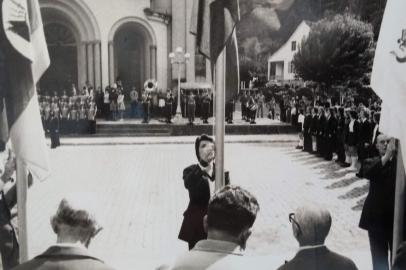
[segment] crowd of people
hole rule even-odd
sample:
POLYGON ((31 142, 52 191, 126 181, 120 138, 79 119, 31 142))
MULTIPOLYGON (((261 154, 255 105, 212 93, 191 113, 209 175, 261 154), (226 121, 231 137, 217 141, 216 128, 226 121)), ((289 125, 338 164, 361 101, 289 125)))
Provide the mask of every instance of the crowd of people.
MULTIPOLYGON (((196 138, 195 147, 197 164, 193 164, 184 169, 183 174, 184 185, 188 192, 190 199, 178 237, 189 244, 189 251, 178 256, 172 264, 161 265, 156 269, 243 269, 252 268, 252 261, 246 259, 243 252, 250 237, 260 206, 255 196, 242 187, 228 184, 216 192, 213 191, 215 160, 215 149, 213 139, 205 134, 196 138)), ((12 219, 15 215, 15 175, 16 163, 11 147, 2 143, 0 153, 0 247, 3 269, 29 270, 68 269, 113 269, 89 253, 87 249, 92 240, 102 228, 99 223, 96 208, 98 207, 97 198, 87 194, 71 194, 62 199, 56 212, 51 218, 51 226, 57 237, 57 242, 50 246, 44 253, 18 266, 18 238, 12 219)), ((390 248, 392 244, 390 234, 393 230, 394 191, 396 145, 392 139, 383 134, 379 134, 374 143, 378 154, 365 160, 363 168, 363 175, 372 182, 361 216, 360 227, 368 230, 374 270, 389 269, 390 248)), ((299 205, 294 213, 287 213, 287 221, 291 222, 292 232, 299 245, 299 250, 293 258, 280 266, 279 270, 305 270, 316 269, 350 270, 358 269, 352 260, 328 249, 325 242, 331 228, 332 220, 330 212, 320 205, 306 205, 299 205)), ((406 243, 399 247, 392 270, 406 269, 406 243)))
POLYGON ((96 133, 96 117, 98 110, 98 108, 96 104, 94 91, 92 87, 84 87, 79 94, 73 86, 71 95, 68 96, 67 92, 64 90, 60 96, 56 91, 52 96, 46 94, 38 96, 38 99, 40 107, 40 113, 44 130, 48 133, 51 138, 51 147, 54 148, 59 146, 59 134, 92 134, 96 133))

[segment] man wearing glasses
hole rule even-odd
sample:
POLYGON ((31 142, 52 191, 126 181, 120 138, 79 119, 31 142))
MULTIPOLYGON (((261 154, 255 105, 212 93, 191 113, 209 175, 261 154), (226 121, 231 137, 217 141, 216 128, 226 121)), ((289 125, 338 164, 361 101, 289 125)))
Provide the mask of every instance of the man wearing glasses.
POLYGON ((332 219, 328 210, 315 206, 304 206, 297 209, 295 213, 289 214, 289 220, 292 224, 293 233, 299 244, 299 250, 293 259, 281 266, 278 270, 307 270, 318 269, 341 270, 356 270, 357 268, 353 261, 347 258, 329 250, 324 243, 331 227, 332 219))

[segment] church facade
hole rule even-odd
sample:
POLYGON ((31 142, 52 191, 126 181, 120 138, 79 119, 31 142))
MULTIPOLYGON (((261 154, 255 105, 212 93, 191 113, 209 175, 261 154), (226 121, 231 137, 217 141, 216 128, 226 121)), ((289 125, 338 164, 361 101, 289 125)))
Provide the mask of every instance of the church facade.
POLYGON ((125 91, 134 86, 138 89, 142 89, 145 81, 149 79, 156 79, 158 83, 158 88, 165 89, 175 87, 178 76, 178 67, 172 65, 168 55, 178 47, 182 47, 184 51, 192 55, 186 65, 182 65, 181 74, 182 81, 190 83, 206 83, 211 76, 208 62, 196 50, 195 37, 189 33, 193 1, 187 0, 39 0, 40 4, 46 38, 52 64, 40 82, 40 88, 50 91, 69 90, 74 83, 79 89, 86 84, 103 88, 114 83, 118 78, 122 81, 125 91))

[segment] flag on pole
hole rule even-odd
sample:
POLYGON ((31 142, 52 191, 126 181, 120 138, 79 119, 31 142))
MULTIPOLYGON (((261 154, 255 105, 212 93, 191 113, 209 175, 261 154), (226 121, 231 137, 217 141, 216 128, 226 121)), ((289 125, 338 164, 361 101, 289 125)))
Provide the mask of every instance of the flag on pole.
POLYGON ((193 7, 190 32, 196 36, 196 41, 199 52, 211 61, 211 66, 214 66, 218 57, 222 51, 226 48, 226 90, 226 102, 239 91, 239 67, 238 50, 236 32, 236 25, 240 18, 239 5, 239 0, 195 0, 193 7))
POLYGON ((378 40, 375 55, 371 78, 371 86, 375 92, 379 95, 382 100, 382 108, 380 124, 380 131, 386 134, 394 137, 400 140, 404 165, 406 167, 406 96, 406 17, 404 13, 406 9, 406 0, 388 0, 386 6, 378 40))
POLYGON ((49 174, 49 163, 43 128, 39 111, 38 99, 36 93, 36 85, 50 63, 43 27, 38 0, 0 0, 1 6, 0 53, 0 134, 3 140, 10 137, 16 157, 20 159, 36 179, 44 180, 49 174))

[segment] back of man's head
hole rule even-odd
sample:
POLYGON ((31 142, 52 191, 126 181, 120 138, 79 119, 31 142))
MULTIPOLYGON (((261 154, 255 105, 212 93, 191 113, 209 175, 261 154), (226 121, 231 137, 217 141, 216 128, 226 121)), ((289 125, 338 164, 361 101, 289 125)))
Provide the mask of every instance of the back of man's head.
POLYGON ((75 194, 70 194, 62 199, 55 215, 51 217, 51 224, 54 231, 57 234, 59 242, 71 242, 78 241, 87 246, 92 238, 102 229, 97 218, 97 205, 96 200, 92 194, 86 193, 73 193, 75 194))
POLYGON ((330 212, 326 209, 314 204, 300 207, 296 210, 295 215, 296 224, 291 225, 293 226, 294 234, 296 238, 301 246, 310 245, 318 245, 323 244, 329 232, 331 226, 332 220, 330 212))
POLYGON ((208 231, 213 230, 220 231, 236 237, 246 230, 250 229, 253 225, 255 221, 257 213, 259 210, 259 205, 256 198, 246 190, 238 186, 225 186, 213 195, 209 202, 207 220, 208 231))

